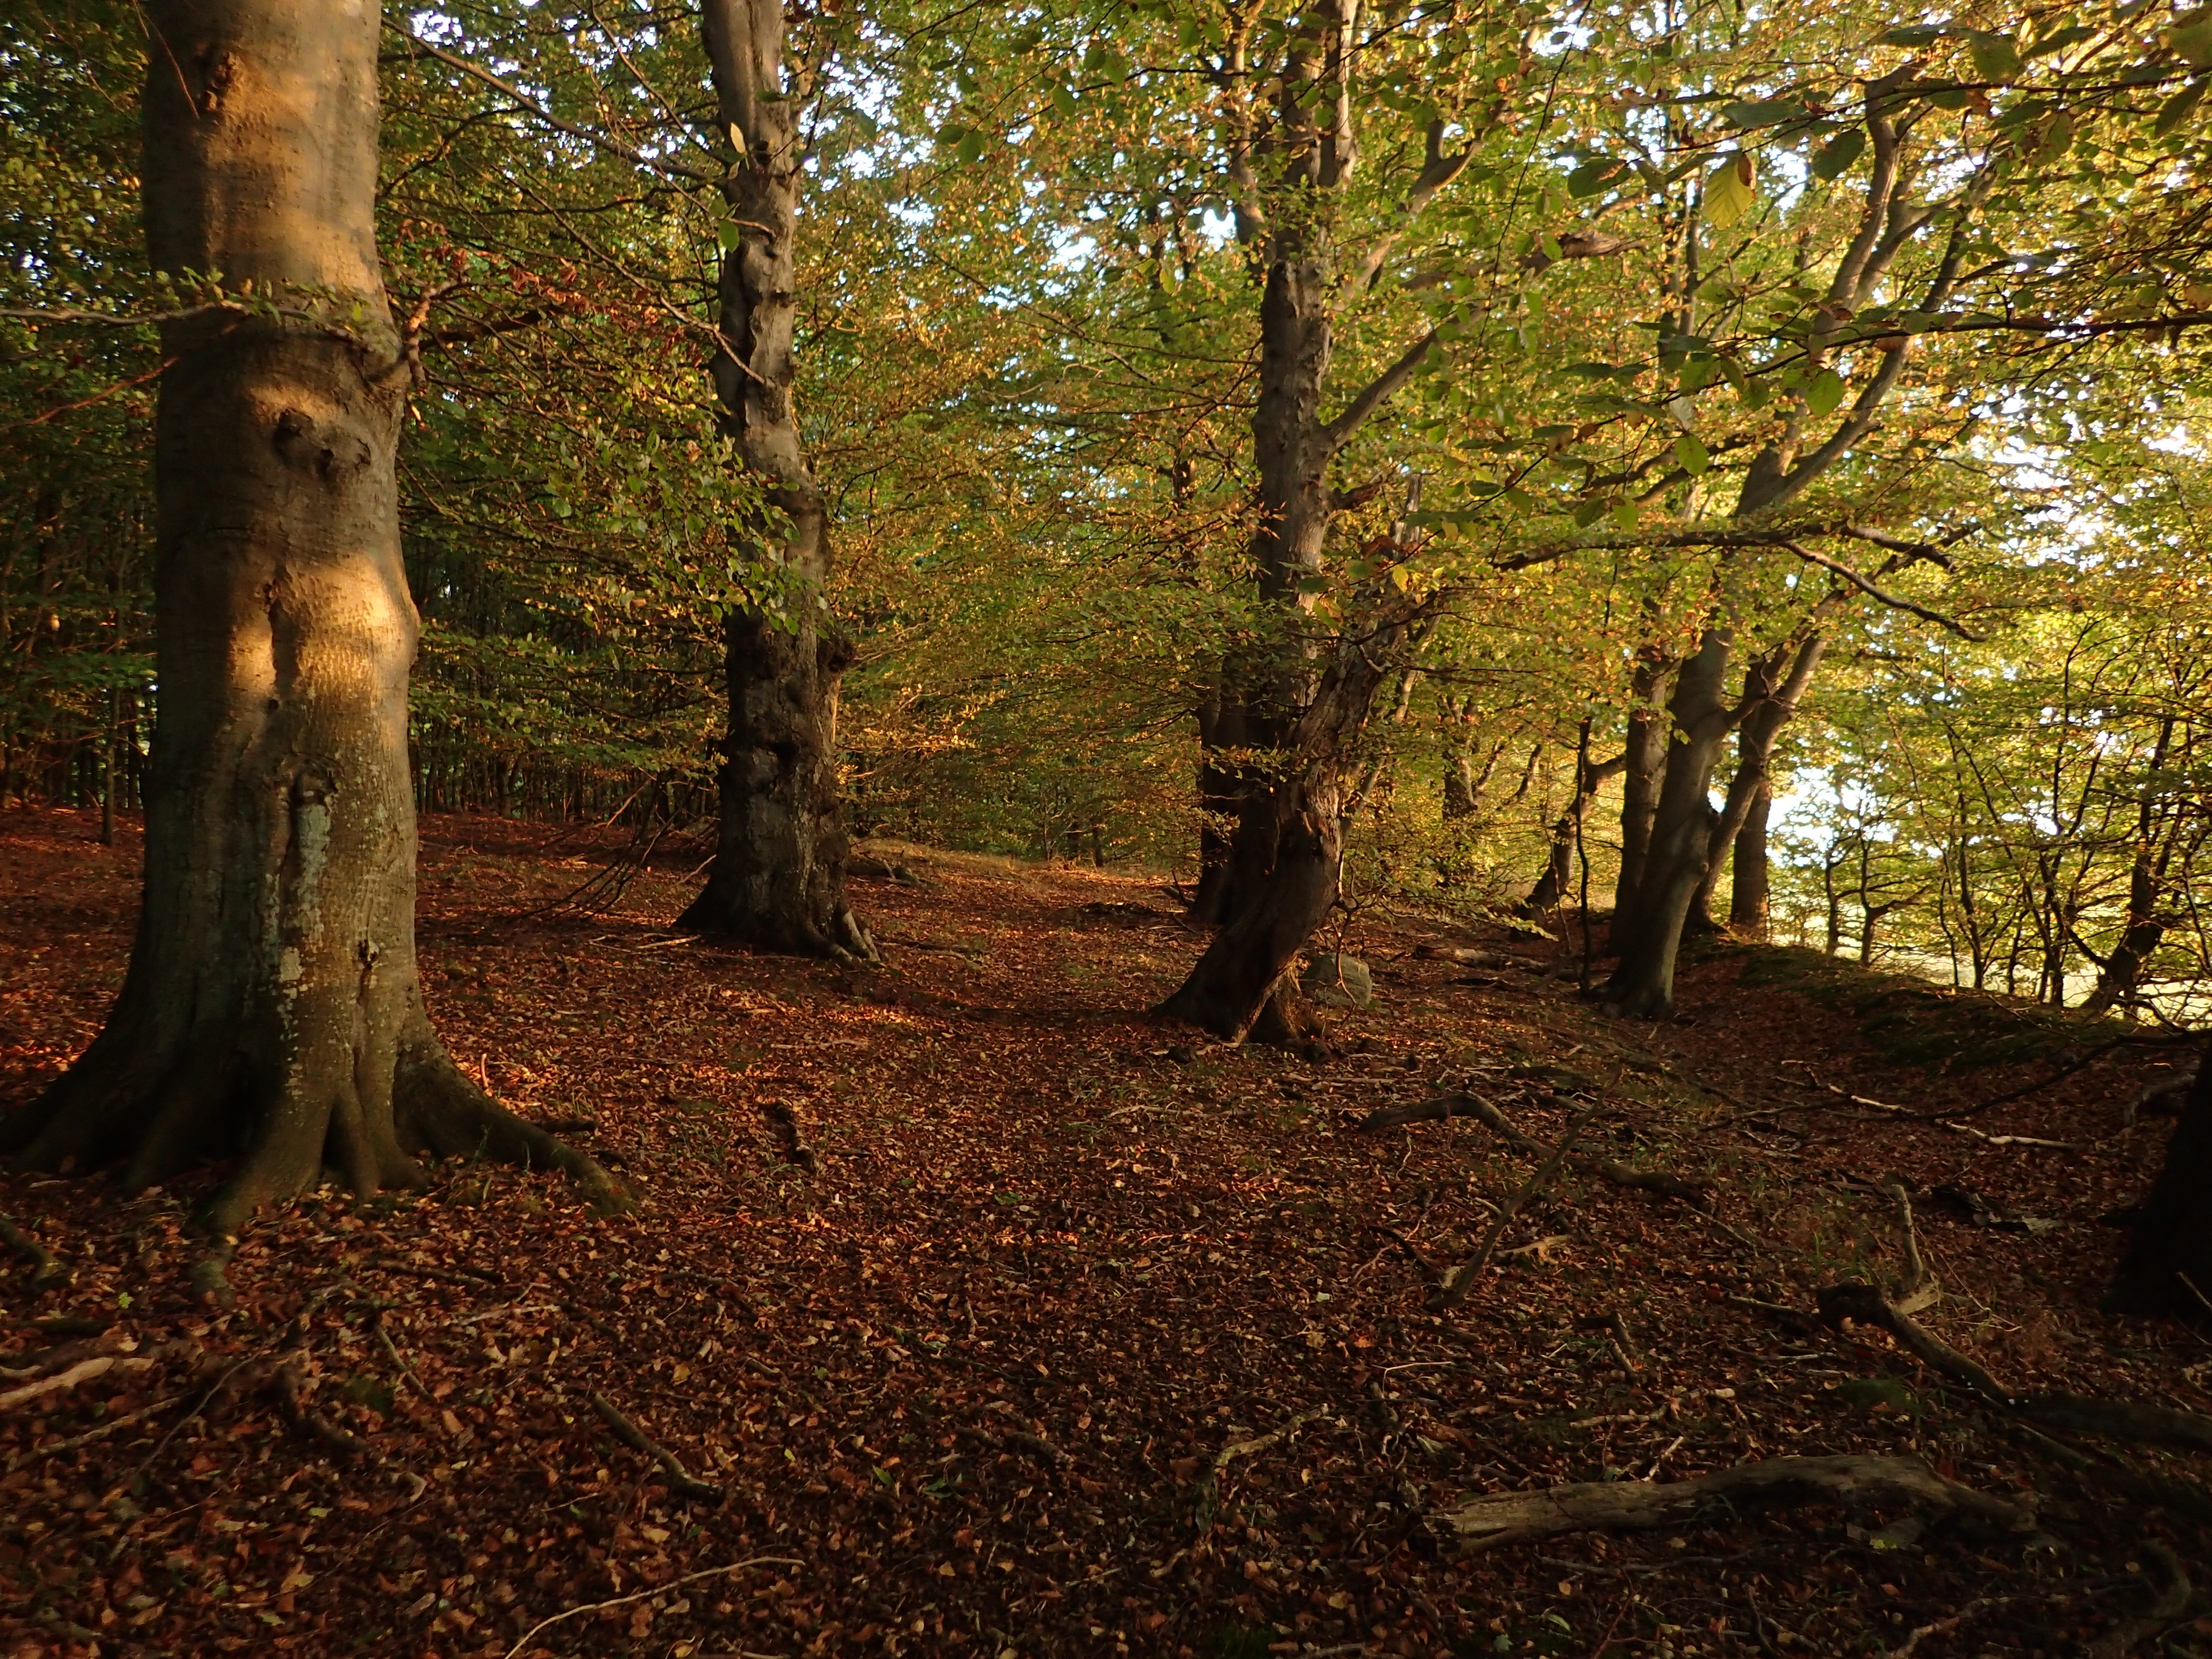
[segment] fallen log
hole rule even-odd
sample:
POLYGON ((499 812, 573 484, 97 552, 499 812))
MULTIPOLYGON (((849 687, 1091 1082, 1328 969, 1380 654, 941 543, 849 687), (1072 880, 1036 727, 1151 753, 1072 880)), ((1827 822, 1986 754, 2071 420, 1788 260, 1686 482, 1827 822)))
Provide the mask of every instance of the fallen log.
POLYGON ((1758 1505, 1796 1507, 1825 1503, 1847 1507, 1908 1503, 2008 1532, 2029 1531, 2035 1522, 2032 1509, 1945 1479, 1920 1458, 1911 1456, 1783 1457, 1730 1468, 1686 1480, 1663 1483, 1626 1481, 1586 1483, 1474 1498, 1435 1516, 1449 1540, 1465 1553, 1574 1532, 1634 1530, 1691 1523, 1715 1506, 1758 1505))

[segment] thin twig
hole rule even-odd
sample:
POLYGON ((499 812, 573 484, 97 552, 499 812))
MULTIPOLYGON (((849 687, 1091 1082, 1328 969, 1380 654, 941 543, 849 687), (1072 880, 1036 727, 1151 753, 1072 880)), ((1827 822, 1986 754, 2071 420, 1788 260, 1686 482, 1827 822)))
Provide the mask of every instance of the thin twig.
POLYGON ((684 1575, 665 1583, 618 1597, 574 1607, 550 1616, 532 1626, 501 1658, 515 1659, 541 1632, 556 1624, 586 1614, 602 1611, 665 1594, 685 1584, 759 1565, 781 1565, 798 1569, 805 1564, 793 1558, 761 1557, 753 1558, 684 1575))

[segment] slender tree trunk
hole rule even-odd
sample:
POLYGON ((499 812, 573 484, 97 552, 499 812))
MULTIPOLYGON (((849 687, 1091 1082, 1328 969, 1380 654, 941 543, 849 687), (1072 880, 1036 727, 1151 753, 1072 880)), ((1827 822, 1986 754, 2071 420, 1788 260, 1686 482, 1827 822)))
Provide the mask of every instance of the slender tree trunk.
MULTIPOLYGON (((2154 837, 2155 817, 2151 801, 2147 798, 2139 807, 2136 847, 2130 869, 2129 899, 2122 938, 2100 967, 2099 980, 2082 1006, 2092 1016, 2104 1014, 2133 996, 2149 957, 2164 936, 2165 922, 2160 912, 2166 869, 2179 833, 2180 817, 2172 817, 2162 837, 2154 837)), ((2163 721, 2150 759, 2154 773, 2164 769, 2175 722, 2170 714, 2163 721)))
POLYGON ((1735 839, 1733 855, 1733 878, 1729 915, 1730 928, 1742 938, 1765 942, 1771 935, 1771 878, 1769 842, 1769 823, 1771 803, 1771 778, 1761 777, 1735 839))
POLYGON ((205 1218, 223 1234, 333 1171, 360 1193, 421 1179, 415 1154, 477 1152, 563 1168, 611 1196, 598 1168, 498 1108, 459 1073, 432 1032, 418 984, 413 930, 416 829, 406 741, 406 686, 419 627, 400 558, 394 459, 409 373, 386 310, 374 243, 379 9, 365 0, 303 7, 268 0, 150 0, 143 196, 153 268, 210 273, 310 317, 200 316, 167 324, 154 448, 159 702, 147 807, 144 898, 127 979, 102 1031, 70 1071, 0 1128, 0 1144, 32 1167, 64 1170, 121 1163, 126 1189, 143 1188, 211 1152, 236 1158, 205 1218))
POLYGON ((720 829, 708 883, 678 924, 725 939, 790 954, 874 959, 876 948, 845 900, 846 838, 840 799, 836 727, 838 684, 853 651, 826 605, 831 555, 823 500, 805 459, 793 400, 796 221, 803 160, 784 76, 785 21, 781 0, 702 0, 703 31, 722 127, 744 146, 723 186, 738 241, 722 258, 719 291, 720 343, 711 368, 724 427, 788 529, 770 546, 766 523, 752 551, 756 572, 777 576, 784 591, 772 601, 733 610, 726 624, 727 723, 720 770, 720 829))
POLYGON ((1613 949, 1618 950, 1625 941, 1626 920, 1637 909, 1638 894, 1652 836, 1662 773, 1667 759, 1668 732, 1665 713, 1654 702, 1669 665, 1656 653, 1641 653, 1632 672, 1630 707, 1623 757, 1620 865, 1614 893, 1613 949))
MULTIPOLYGON (((1527 898, 1518 907, 1522 914, 1532 916, 1553 910, 1568 893, 1577 830, 1590 799, 1607 780, 1625 771, 1628 757, 1626 751, 1604 763, 1579 762, 1577 792, 1567 810, 1552 826, 1546 866, 1527 898)), ((1588 725, 1585 721, 1584 741, 1577 754, 1587 756, 1588 725)))
MULTIPOLYGON (((1691 911, 1690 926, 1702 932, 1715 932, 1710 908, 1725 860, 1747 823, 1756 803, 1770 800, 1772 753, 1781 732, 1794 715, 1825 653, 1825 636, 1816 630, 1800 642, 1793 656, 1786 644, 1751 662, 1745 673, 1742 723, 1738 732, 1738 762, 1713 838, 1712 848, 1691 911), (1787 673, 1782 672, 1784 658, 1790 659, 1787 673)), ((1765 855, 1762 830, 1761 860, 1765 855)))
POLYGON ((1235 884, 1235 854, 1246 789, 1243 767, 1236 757, 1246 749, 1249 738, 1245 708, 1224 676, 1199 711, 1200 751, 1197 771, 1200 864, 1198 884, 1189 909, 1193 920, 1205 926, 1219 926, 1231 912, 1235 884))
POLYGON ((1707 864, 1717 817, 1708 799, 1713 770, 1733 719, 1723 694, 1734 633, 1725 627, 1707 628, 1696 653, 1679 669, 1671 708, 1674 733, 1671 740, 1649 851, 1626 929, 1620 963, 1607 986, 1606 999, 1631 1018, 1662 1018, 1672 1016, 1674 966, 1684 923, 1707 864))
POLYGON ((2212 1293, 2212 1054, 2200 1058, 2197 1073, 2168 1146, 2161 1170, 2138 1217, 2107 1298, 2110 1305, 2127 1311, 2183 1313, 2195 1318, 2204 1314, 2204 1298, 2212 1293))

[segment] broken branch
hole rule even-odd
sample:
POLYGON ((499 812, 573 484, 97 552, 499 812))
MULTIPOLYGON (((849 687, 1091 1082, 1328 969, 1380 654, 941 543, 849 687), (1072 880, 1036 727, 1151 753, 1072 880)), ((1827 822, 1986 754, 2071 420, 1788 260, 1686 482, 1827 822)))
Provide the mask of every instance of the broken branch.
POLYGON ((1723 1469, 1686 1480, 1664 1483, 1627 1481, 1583 1483, 1538 1491, 1496 1494, 1472 1498, 1439 1517, 1462 1550, 1476 1551, 1515 1542, 1581 1531, 1644 1529, 1688 1522, 1709 1504, 1755 1503, 1795 1506, 1828 1502, 1847 1506, 1908 1502, 2014 1532, 2033 1526, 2033 1512, 2020 1505, 1947 1480, 1915 1456, 1780 1457, 1723 1469))
POLYGON ((670 1477, 672 1486, 683 1496, 699 1501, 720 1502, 724 1495, 721 1488, 693 1477, 672 1452, 647 1437, 602 1394, 595 1391, 589 1395, 590 1402, 620 1441, 659 1465, 670 1477))
POLYGON ((501 1659, 514 1659, 529 1647, 536 1637, 552 1626, 571 1619, 664 1595, 684 1585, 759 1565, 778 1565, 798 1568, 805 1564, 791 1558, 757 1557, 683 1575, 667 1583, 614 1598, 570 1608, 539 1621, 501 1656, 501 1659))

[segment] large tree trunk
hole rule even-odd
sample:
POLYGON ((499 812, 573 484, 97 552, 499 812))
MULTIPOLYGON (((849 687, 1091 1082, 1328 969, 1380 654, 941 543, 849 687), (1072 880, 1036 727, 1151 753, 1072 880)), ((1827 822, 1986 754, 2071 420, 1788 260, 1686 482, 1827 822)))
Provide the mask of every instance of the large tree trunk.
POLYGON ((406 688, 419 628, 400 559, 394 459, 409 373, 387 311, 374 249, 379 9, 365 0, 304 8, 272 0, 149 0, 153 46, 145 101, 144 210, 156 270, 212 272, 288 309, 283 319, 220 313, 167 324, 155 441, 158 714, 147 798, 143 902, 128 976, 103 1030, 70 1072, 0 1128, 0 1143, 32 1168, 69 1170, 121 1163, 125 1189, 143 1188, 210 1152, 237 1158, 205 1218, 222 1234, 333 1172, 360 1193, 420 1180, 415 1154, 476 1152, 564 1169, 611 1197, 597 1166, 500 1109, 458 1072, 432 1032, 418 985, 413 932, 416 828, 407 750, 406 688))
POLYGON ((1239 678, 1266 685, 1265 696, 1237 711, 1243 742, 1266 761, 1242 770, 1238 821, 1216 902, 1223 925, 1189 976, 1161 1011, 1232 1038, 1243 1038, 1281 992, 1275 1024, 1297 1031, 1310 1023, 1296 1012, 1297 991, 1288 975, 1298 951, 1334 900, 1341 857, 1342 783, 1336 755, 1298 755, 1296 713, 1310 695, 1315 673, 1298 601, 1300 580, 1317 572, 1333 510, 1318 409, 1332 342, 1325 265, 1299 246, 1271 263, 1262 301, 1261 387, 1253 423, 1261 506, 1252 547, 1262 594, 1284 617, 1282 637, 1261 643, 1265 658, 1239 678))
POLYGON ((1685 921, 1707 866, 1718 818, 1708 799, 1712 773, 1733 719, 1723 694, 1734 632, 1727 628, 1707 628, 1696 653, 1679 669, 1671 708, 1674 733, 1670 741, 1650 848, 1632 912, 1615 920, 1622 958, 1607 984, 1605 998, 1632 1018, 1671 1018, 1674 966, 1685 921))
POLYGON ((2111 1290, 2109 1302, 2117 1308, 2147 1312, 2179 1311, 2195 1317, 2204 1315, 2206 1296, 2212 1296, 2212 1054, 2203 1058, 2169 1144, 2160 1173, 2140 1213, 2111 1290))
POLYGON ((852 650, 826 608, 831 555, 823 497, 805 461, 793 399, 795 233, 802 158, 783 74, 785 27, 781 0, 702 0, 702 23, 722 126, 744 146, 723 186, 738 241, 722 258, 719 291, 720 343, 711 368, 724 426, 782 525, 758 524, 751 555, 756 574, 774 579, 782 591, 763 604, 734 611, 726 625, 727 726, 719 775, 720 820, 715 857, 705 887, 678 924, 723 939, 793 954, 874 959, 874 945, 848 906, 843 886, 847 846, 837 781, 837 686, 852 650))

